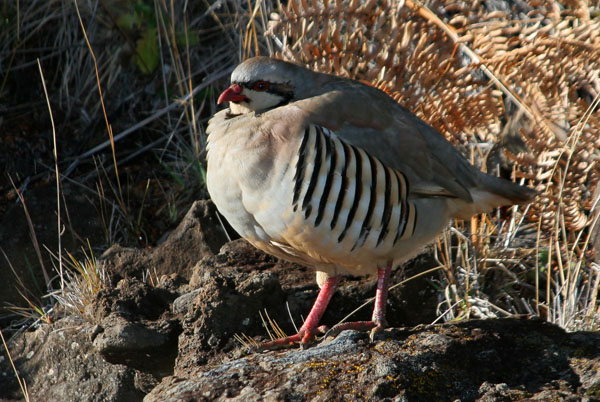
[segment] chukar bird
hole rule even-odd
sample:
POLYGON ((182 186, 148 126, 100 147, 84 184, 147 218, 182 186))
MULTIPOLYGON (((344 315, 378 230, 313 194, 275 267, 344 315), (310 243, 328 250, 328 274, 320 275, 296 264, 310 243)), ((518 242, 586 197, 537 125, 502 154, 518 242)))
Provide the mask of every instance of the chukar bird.
POLYGON ((388 282, 392 266, 416 255, 443 230, 451 218, 467 219, 473 215, 503 205, 528 202, 535 195, 535 191, 483 173, 469 164, 443 136, 380 90, 352 80, 315 72, 294 64, 265 57, 255 57, 240 64, 232 73, 230 86, 218 97, 218 103, 229 102, 229 108, 216 113, 208 124, 207 183, 209 192, 218 209, 239 234, 259 249, 283 259, 314 267, 320 292, 298 334, 263 344, 263 348, 310 343, 322 328, 319 322, 343 274, 361 275, 377 273, 378 279, 372 321, 345 323, 335 328, 336 332, 347 328, 371 330, 371 337, 386 326, 385 316, 388 282))

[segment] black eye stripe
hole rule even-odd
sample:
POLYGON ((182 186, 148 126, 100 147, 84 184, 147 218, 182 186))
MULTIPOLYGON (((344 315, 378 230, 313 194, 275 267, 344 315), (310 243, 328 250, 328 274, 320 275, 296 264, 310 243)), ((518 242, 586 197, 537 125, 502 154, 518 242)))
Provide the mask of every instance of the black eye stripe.
POLYGON ((236 84, 240 85, 245 88, 250 90, 254 90, 254 86, 259 83, 264 82, 268 84, 268 88, 264 91, 272 94, 277 95, 285 99, 285 103, 291 101, 294 97, 294 88, 289 82, 283 83, 274 83, 262 80, 252 80, 254 81, 242 82, 232 82, 232 84, 236 84))
POLYGON ((252 81, 239 84, 248 89, 253 90, 256 85, 260 83, 266 83, 267 87, 274 85, 276 85, 263 80, 254 80, 256 81, 252 81))

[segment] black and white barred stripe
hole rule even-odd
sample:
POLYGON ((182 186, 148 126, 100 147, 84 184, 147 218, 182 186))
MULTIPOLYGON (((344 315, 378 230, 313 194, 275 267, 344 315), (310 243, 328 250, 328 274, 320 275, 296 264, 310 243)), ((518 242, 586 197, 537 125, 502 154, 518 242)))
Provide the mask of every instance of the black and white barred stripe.
POLYGON ((378 234, 376 243, 377 247, 393 235, 393 246, 400 240, 411 237, 414 233, 417 218, 415 205, 408 201, 409 185, 407 178, 402 172, 384 166, 380 161, 363 150, 341 140, 328 130, 318 126, 311 126, 305 130, 298 153, 298 159, 294 177, 293 202, 293 211, 301 210, 306 220, 315 215, 314 224, 317 228, 320 224, 328 225, 331 230, 342 228, 336 242, 343 242, 354 221, 360 204, 368 202, 366 213, 362 219, 360 233, 352 248, 354 250, 364 245, 370 233, 375 229, 378 234), (345 203, 350 206, 347 214, 341 214, 345 203), (332 211, 326 212, 327 203, 335 205, 332 211), (391 221, 394 214, 398 218, 391 221))

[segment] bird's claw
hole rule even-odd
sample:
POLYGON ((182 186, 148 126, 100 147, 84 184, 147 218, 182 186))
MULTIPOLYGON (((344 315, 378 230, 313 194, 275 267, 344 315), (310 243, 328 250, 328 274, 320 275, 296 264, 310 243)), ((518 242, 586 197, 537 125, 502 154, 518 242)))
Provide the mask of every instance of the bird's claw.
POLYGON ((336 337, 341 332, 345 330, 353 330, 365 332, 369 330, 369 339, 372 344, 376 335, 385 329, 386 325, 385 322, 363 321, 353 322, 342 323, 330 328, 324 325, 320 326, 309 331, 302 328, 297 334, 282 338, 262 343, 252 350, 258 352, 282 349, 291 348, 297 345, 303 350, 307 349, 317 338, 317 333, 324 334, 321 339, 325 339, 329 337, 336 337))
POLYGON ((371 343, 374 343, 374 339, 377 334, 381 332, 385 329, 385 326, 384 326, 380 324, 375 326, 374 326, 371 330, 369 334, 369 339, 371 343))
POLYGON ((317 333, 322 334, 326 332, 328 328, 325 325, 309 330, 301 328, 297 334, 282 338, 277 339, 259 344, 255 349, 256 351, 260 352, 264 351, 291 348, 297 345, 303 350, 309 347, 317 338, 317 333))
POLYGON ((370 331, 369 339, 373 341, 375 334, 379 333, 386 327, 385 323, 380 323, 372 321, 359 321, 357 322, 351 322, 343 323, 336 325, 330 329, 325 333, 324 338, 330 337, 335 337, 341 332, 345 330, 354 330, 363 332, 370 331))

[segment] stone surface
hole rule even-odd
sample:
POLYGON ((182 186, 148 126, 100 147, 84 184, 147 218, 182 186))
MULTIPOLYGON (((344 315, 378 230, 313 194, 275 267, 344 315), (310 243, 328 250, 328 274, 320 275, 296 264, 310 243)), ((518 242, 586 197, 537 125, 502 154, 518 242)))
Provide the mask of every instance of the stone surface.
POLYGON ((373 343, 368 343, 368 335, 346 330, 336 338, 309 349, 255 354, 209 367, 202 367, 185 377, 166 377, 144 400, 148 402, 190 400, 319 400, 383 400, 430 401, 458 400, 465 401, 530 400, 597 400, 599 381, 600 334, 568 334, 557 327, 537 320, 500 319, 483 321, 477 320, 460 323, 387 330, 373 343))
MULTIPOLYGON (((94 349, 90 341, 93 327, 83 320, 66 317, 51 325, 42 325, 36 331, 25 332, 11 340, 10 345, 11 354, 22 377, 25 381, 32 401, 75 401, 139 401, 149 389, 143 385, 146 374, 124 365, 108 363, 94 349)), ((22 400, 23 396, 20 391, 8 362, 4 359, 0 364, 0 400, 22 400)), ((157 380, 150 380, 154 386, 157 380)))

